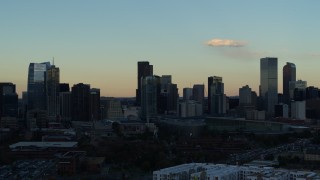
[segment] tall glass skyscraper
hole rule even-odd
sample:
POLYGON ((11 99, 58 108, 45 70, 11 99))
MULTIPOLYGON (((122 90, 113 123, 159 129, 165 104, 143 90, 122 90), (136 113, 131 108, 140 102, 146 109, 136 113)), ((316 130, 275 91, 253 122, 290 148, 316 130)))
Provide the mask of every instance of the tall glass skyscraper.
POLYGON ((59 87, 60 89, 60 73, 59 68, 52 65, 46 72, 46 94, 47 102, 46 100, 47 106, 47 111, 49 119, 49 121, 55 121, 60 114, 59 91, 60 92, 59 87))
POLYGON ((272 117, 274 114, 275 105, 278 104, 278 59, 276 58, 267 57, 265 58, 261 58, 260 61, 260 96, 262 99, 264 103, 264 108, 267 112, 268 117, 272 117))
POLYGON ((30 63, 29 67, 28 76, 28 85, 27 89, 28 97, 28 108, 29 110, 34 109, 46 110, 46 87, 45 83, 46 79, 46 70, 50 68, 50 62, 45 62, 43 63, 30 63))
POLYGON ((151 118, 154 118, 158 113, 158 96, 160 88, 160 77, 156 76, 145 76, 147 77, 143 77, 141 83, 141 118, 147 122, 149 122, 150 117, 151 118))
POLYGON ((296 68, 295 64, 287 62, 285 66, 283 68, 283 89, 284 103, 290 105, 290 92, 289 85, 291 81, 296 81, 296 68))
POLYGON ((224 102, 224 84, 222 81, 222 77, 212 76, 214 77, 210 76, 212 77, 208 77, 208 99, 209 109, 208 109, 210 114, 215 116, 219 116, 225 113, 224 102))
POLYGON ((153 65, 150 65, 148 61, 142 61, 138 62, 138 71, 137 82, 136 99, 136 103, 139 107, 141 104, 141 84, 142 78, 153 75, 153 65))

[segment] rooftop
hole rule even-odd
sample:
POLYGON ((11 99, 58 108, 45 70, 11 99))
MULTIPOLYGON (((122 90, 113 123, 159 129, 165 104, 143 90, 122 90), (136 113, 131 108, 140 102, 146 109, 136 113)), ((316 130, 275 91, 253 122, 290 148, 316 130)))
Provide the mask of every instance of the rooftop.
POLYGON ((20 142, 10 145, 10 149, 14 149, 20 147, 31 147, 29 146, 37 147, 41 148, 52 147, 66 148, 77 147, 78 143, 79 142, 30 142, 24 141, 26 142, 20 142))

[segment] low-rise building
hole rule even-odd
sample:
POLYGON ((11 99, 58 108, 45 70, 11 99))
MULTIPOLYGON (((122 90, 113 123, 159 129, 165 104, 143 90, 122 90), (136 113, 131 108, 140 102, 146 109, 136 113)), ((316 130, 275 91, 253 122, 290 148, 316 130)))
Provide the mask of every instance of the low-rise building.
POLYGON ((184 164, 176 166, 158 170, 153 172, 153 180, 179 180, 190 179, 213 180, 222 180, 226 179, 235 180, 255 180, 259 179, 268 180, 311 180, 320 179, 320 177, 317 173, 310 171, 299 171, 293 170, 277 169, 270 167, 241 166, 230 165, 220 164, 196 163, 192 163, 188 164, 184 164))

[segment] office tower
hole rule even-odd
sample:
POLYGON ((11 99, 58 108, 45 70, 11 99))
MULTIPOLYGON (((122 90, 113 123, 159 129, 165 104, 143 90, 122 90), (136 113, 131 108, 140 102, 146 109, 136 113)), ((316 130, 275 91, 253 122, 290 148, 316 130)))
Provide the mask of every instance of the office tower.
POLYGON ((179 96, 178 91, 177 84, 173 84, 171 83, 167 85, 168 92, 167 90, 168 94, 167 107, 167 112, 175 114, 177 113, 178 103, 179 96))
POLYGON ((244 86, 241 88, 239 88, 239 104, 242 105, 251 105, 252 103, 252 93, 251 88, 247 85, 245 86, 244 86))
POLYGON ((60 92, 59 87, 60 89, 60 73, 59 68, 53 65, 47 69, 46 74, 46 97, 48 118, 50 122, 52 122, 56 121, 60 114, 59 91, 60 92))
POLYGON ((202 104, 203 107, 204 99, 204 84, 194 84, 192 90, 193 88, 192 96, 193 100, 194 100, 202 104))
POLYGON ((72 102, 72 120, 75 121, 89 121, 91 120, 90 109, 90 85, 89 85, 81 83, 74 85, 72 88, 71 96, 72 102))
POLYGON ((161 114, 176 114, 177 110, 178 102, 178 96, 179 98, 177 84, 172 84, 172 76, 170 75, 164 75, 160 77, 160 92, 158 100, 158 113, 161 114))
POLYGON ((161 89, 164 90, 162 89, 167 89, 167 85, 172 83, 172 76, 170 75, 162 75, 160 78, 161 89))
POLYGON ((60 82, 59 87, 60 92, 70 92, 70 88, 68 83, 61 83, 60 82))
POLYGON ((310 86, 306 88, 306 99, 315 99, 319 98, 319 88, 313 87, 314 86, 310 86))
POLYGON ((192 99, 193 89, 191 88, 183 88, 183 100, 192 100, 193 98, 192 99))
POLYGON ((141 86, 141 118, 148 123, 150 122, 150 119, 154 118, 157 116, 158 112, 157 113, 158 107, 158 95, 160 80, 160 78, 156 76, 145 76, 147 77, 142 77, 141 86))
POLYGON ((285 66, 283 68, 283 91, 284 103, 290 105, 290 100, 289 83, 292 81, 296 81, 296 68, 295 64, 287 62, 285 66))
POLYGON ((226 109, 225 110, 226 98, 224 94, 224 84, 222 81, 222 77, 212 76, 214 77, 210 76, 212 77, 208 77, 208 95, 209 113, 212 115, 216 116, 220 116, 225 113, 226 109))
POLYGON ((62 122, 67 122, 71 121, 72 113, 72 97, 71 92, 61 92, 59 93, 60 101, 60 117, 62 122))
POLYGON ((306 118, 306 101, 292 101, 291 104, 291 117, 292 119, 305 120, 306 118))
POLYGON ((153 66, 148 63, 150 62, 146 61, 142 61, 138 62, 138 71, 137 82, 136 99, 136 103, 139 107, 141 104, 141 82, 143 77, 152 76, 153 74, 153 66))
POLYGON ((28 95, 28 108, 29 110, 33 109, 37 109, 46 110, 46 87, 45 83, 46 75, 46 71, 50 66, 50 62, 46 62, 42 63, 31 63, 29 64, 28 77, 28 85, 27 89, 28 95))
POLYGON ((0 117, 18 117, 18 96, 16 92, 16 85, 12 83, 0 83, 0 117))
POLYGON ((289 92, 291 102, 292 100, 297 101, 301 101, 306 100, 306 94, 307 82, 305 81, 299 80, 297 81, 290 81, 289 84, 289 92))
POLYGON ((262 99, 264 107, 267 113, 268 117, 272 117, 274 114, 274 106, 279 103, 278 102, 278 77, 277 79, 278 74, 277 70, 278 64, 278 60, 279 59, 275 58, 265 57, 267 58, 261 58, 260 61, 260 95, 262 99))
POLYGON ((100 106, 100 89, 94 88, 93 87, 90 91, 90 111, 91 119, 94 120, 99 120, 101 119, 100 106))

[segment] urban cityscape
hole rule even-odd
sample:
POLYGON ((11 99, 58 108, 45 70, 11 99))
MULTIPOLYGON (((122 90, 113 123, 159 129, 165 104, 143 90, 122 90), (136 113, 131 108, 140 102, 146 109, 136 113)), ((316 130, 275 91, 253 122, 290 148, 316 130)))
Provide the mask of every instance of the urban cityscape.
POLYGON ((258 177, 281 178, 303 177, 316 179, 320 178, 318 174, 320 151, 319 119, 320 115, 320 90, 316 87, 307 85, 307 81, 297 80, 296 73, 299 69, 294 63, 288 62, 282 67, 283 93, 278 93, 278 59, 274 57, 260 58, 260 82, 259 93, 252 91, 248 85, 239 88, 239 96, 227 97, 224 91, 223 77, 209 76, 206 84, 195 84, 191 87, 183 88, 183 95, 179 95, 178 86, 172 82, 172 75, 153 75, 154 65, 147 61, 137 61, 137 82, 136 97, 118 98, 101 96, 99 87, 93 88, 90 84, 78 83, 70 87, 69 83, 60 82, 60 68, 52 62, 30 63, 28 68, 27 91, 22 93, 22 98, 18 98, 15 84, 11 82, 0 82, 1 102, 1 175, 1 179, 40 178, 62 178, 66 177, 109 178, 183 179, 206 178, 249 179, 258 177), (245 174, 241 178, 239 173, 245 174))
POLYGON ((0 111, 0 180, 37 179, 188 180, 320 180, 320 86, 318 78, 319 54, 317 35, 320 29, 318 9, 320 2, 314 1, 307 3, 292 0, 258 2, 251 0, 243 2, 227 1, 169 1, 153 2, 145 0, 133 1, 93 1, 89 3, 82 0, 60 1, 17 1, 0 2, 0 111))

